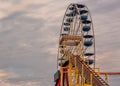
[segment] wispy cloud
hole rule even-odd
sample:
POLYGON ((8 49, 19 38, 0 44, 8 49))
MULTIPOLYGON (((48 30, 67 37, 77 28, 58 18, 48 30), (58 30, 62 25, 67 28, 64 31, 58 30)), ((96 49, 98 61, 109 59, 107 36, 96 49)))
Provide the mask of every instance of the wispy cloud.
POLYGON ((90 9, 92 16, 94 24, 96 37, 97 63, 98 66, 101 66, 103 71, 108 71, 106 70, 115 71, 119 71, 119 56, 120 51, 119 46, 120 48, 119 33, 120 22, 119 15, 120 11, 119 10, 119 0, 110 0, 112 1, 106 0, 91 0, 93 1, 87 0, 80 0, 82 1, 74 0, 70 0, 66 1, 62 0, 57 1, 55 0, 34 0, 36 1, 30 0, 0 0, 0 55, 0 68, 4 72, 0 72, 0 76, 2 77, 0 80, 0 85, 5 86, 44 86, 53 85, 53 75, 55 71, 56 65, 57 48, 58 44, 59 32, 62 21, 63 16, 66 9, 69 4, 73 2, 74 3, 85 3, 90 9), (111 69, 109 63, 112 63, 115 67, 111 69), (46 79, 47 81, 49 83, 46 83, 46 79))

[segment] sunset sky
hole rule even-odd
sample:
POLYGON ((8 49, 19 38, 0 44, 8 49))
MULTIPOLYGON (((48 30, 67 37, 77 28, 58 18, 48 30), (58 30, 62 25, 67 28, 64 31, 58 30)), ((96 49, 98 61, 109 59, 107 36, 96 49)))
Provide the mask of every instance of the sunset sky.
MULTIPOLYGON (((101 71, 120 71, 120 0, 0 0, 0 86, 54 86, 53 77, 53 76, 56 71, 56 64, 57 50, 59 34, 62 21, 65 11, 67 7, 70 3, 79 3, 87 5, 92 15, 95 30, 96 44, 97 63, 96 65, 101 68, 101 71)), ((117 81, 120 81, 120 77, 118 77, 117 81)))

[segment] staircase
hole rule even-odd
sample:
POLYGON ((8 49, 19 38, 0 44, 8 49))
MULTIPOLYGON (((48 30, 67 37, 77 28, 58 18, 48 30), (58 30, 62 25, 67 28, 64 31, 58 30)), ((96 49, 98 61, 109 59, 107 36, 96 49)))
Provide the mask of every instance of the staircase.
POLYGON ((93 86, 110 86, 96 73, 89 65, 85 64, 85 62, 79 57, 77 57, 76 60, 76 64, 78 68, 80 73, 82 73, 82 64, 84 67, 83 72, 84 70, 84 75, 85 75, 87 80, 90 80, 90 76, 92 73, 92 80, 93 86))

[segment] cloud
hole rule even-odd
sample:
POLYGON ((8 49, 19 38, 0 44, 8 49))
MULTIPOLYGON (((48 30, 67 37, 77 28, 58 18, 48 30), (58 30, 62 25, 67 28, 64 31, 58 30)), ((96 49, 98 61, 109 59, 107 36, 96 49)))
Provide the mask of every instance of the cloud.
POLYGON ((17 3, 23 0, 1 0, 1 2, 4 2, 9 3, 7 2, 12 3, 18 4, 17 3))
POLYGON ((0 71, 0 78, 2 78, 8 75, 7 74, 5 71, 1 70, 0 71))
POLYGON ((0 80, 0 82, 1 86, 38 86, 36 83, 32 82, 28 82, 24 83, 22 82, 18 84, 13 84, 0 80))
POLYGON ((37 75, 37 76, 33 73, 34 74, 30 73, 28 75, 28 72, 25 73, 24 71, 24 73, 21 71, 22 72, 18 71, 20 72, 16 71, 16 73, 14 69, 13 70, 11 69, 12 70, 8 69, 2 69, 4 70, 0 70, 0 85, 3 86, 37 86, 41 85, 44 86, 48 85, 53 82, 51 82, 50 81, 51 81, 51 80, 50 76, 44 75, 45 76, 41 76, 37 75), (50 82, 48 83, 46 83, 46 81, 50 82))
POLYGON ((119 56, 120 50, 114 50, 112 51, 106 52, 108 51, 101 53, 103 54, 98 54, 96 58, 97 60, 97 65, 102 68, 100 69, 103 71, 119 71, 119 56), (103 66, 103 64, 104 64, 104 65, 103 66))
POLYGON ((119 55, 120 51, 119 48, 120 44, 119 37, 119 22, 120 22, 118 13, 119 14, 120 13, 119 8, 119 1, 117 0, 107 1, 109 0, 103 1, 95 0, 89 1, 91 0, 84 0, 80 1, 76 0, 66 0, 68 1, 61 0, 57 1, 53 0, 35 0, 33 3, 33 0, 0 0, 0 3, 2 3, 0 7, 0 62, 0 69, 5 70, 2 72, 0 72, 0 77, 1 75, 2 79, 0 79, 0 84, 3 86, 43 86, 54 85, 53 78, 54 73, 56 69, 56 60, 58 44, 59 32, 61 25, 63 16, 68 5, 72 2, 77 3, 77 2, 81 3, 85 3, 90 9, 92 16, 94 24, 96 37, 97 62, 97 65, 101 67, 103 71, 111 70, 114 71, 118 71, 120 70, 118 66, 116 65, 119 65, 119 55), (110 63, 117 67, 115 67, 111 69, 110 63), (47 81, 48 83, 45 82, 47 81))
MULTIPOLYGON (((47 31, 47 28, 43 29, 41 28, 45 27, 45 20, 41 18, 37 19, 32 17, 29 17, 25 16, 26 12, 17 11, 1 19, 1 28, 0 34, 2 38, 0 39, 1 47, 0 51, 2 52, 1 56, 1 60, 0 64, 1 64, 0 68, 4 68, 3 69, 8 71, 11 70, 17 73, 19 73, 17 76, 13 77, 13 75, 9 74, 9 78, 6 78, 5 81, 3 79, 1 82, 3 85, 8 86, 29 86, 29 82, 30 83, 32 84, 30 86, 37 86, 36 83, 39 83, 39 85, 38 86, 41 84, 45 84, 47 82, 45 82, 46 80, 41 81, 42 80, 38 78, 37 80, 36 76, 41 76, 43 77, 44 75, 40 73, 46 71, 47 75, 52 74, 50 75, 54 75, 50 72, 49 74, 47 70, 46 69, 50 70, 50 65, 48 65, 42 66, 43 64, 48 63, 52 65, 54 65, 54 64, 50 55, 51 54, 51 46, 54 43, 51 41, 55 41, 55 39, 53 39, 50 41, 47 39, 51 39, 52 36, 51 36, 53 32, 51 31, 52 32, 47 31), (28 76, 33 73, 35 77, 30 77, 28 76), (40 81, 42 82, 40 83, 38 82, 40 81), (42 62, 39 61, 43 60, 42 61, 42 62), (28 84, 24 84, 27 83, 28 83, 28 84), (40 64, 41 66, 39 66, 40 64), (29 70, 29 74, 28 72, 29 70), (25 76, 27 77, 24 77, 25 76)), ((49 77, 48 75, 47 79, 49 77)))

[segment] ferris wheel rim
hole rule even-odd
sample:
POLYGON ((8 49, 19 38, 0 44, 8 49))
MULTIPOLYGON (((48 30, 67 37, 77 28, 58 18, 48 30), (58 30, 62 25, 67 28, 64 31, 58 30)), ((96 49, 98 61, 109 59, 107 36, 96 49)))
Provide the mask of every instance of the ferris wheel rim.
MULTIPOLYGON (((96 58, 95 60, 96 55, 95 46, 95 36, 94 32, 93 21, 89 10, 87 6, 85 5, 84 5, 88 12, 88 14, 90 18, 92 23, 91 24, 93 35, 93 39, 92 39, 94 43, 93 48, 94 46, 94 67, 95 69, 95 64, 96 58)), ((64 21, 66 17, 67 11, 69 10, 70 6, 75 5, 75 6, 77 9, 78 12, 77 4, 70 4, 67 8, 64 15, 62 22, 60 33, 59 40, 59 42, 62 35, 61 36, 64 25, 64 21)), ((59 52, 60 54, 59 49, 60 45, 58 45, 58 49, 57 62, 57 70, 58 68, 58 64, 59 52)), ((81 22, 82 22, 80 19, 80 23, 83 25, 81 22)), ((79 13, 78 11, 79 15, 81 15, 80 12, 79 13)), ((82 25, 82 27, 83 27, 83 26, 82 25)), ((83 35, 82 34, 82 36, 83 36, 83 35)))

